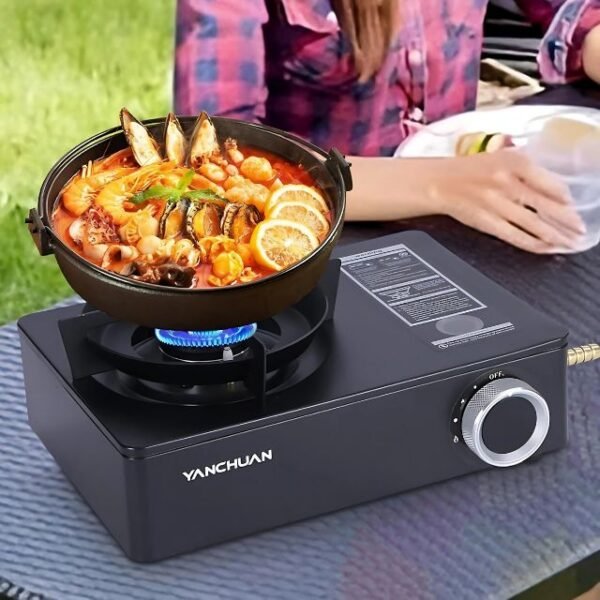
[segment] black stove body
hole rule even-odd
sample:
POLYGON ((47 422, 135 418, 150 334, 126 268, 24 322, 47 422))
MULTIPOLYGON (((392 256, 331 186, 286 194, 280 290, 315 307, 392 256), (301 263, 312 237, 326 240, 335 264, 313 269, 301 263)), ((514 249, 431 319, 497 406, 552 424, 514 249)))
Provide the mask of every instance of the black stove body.
POLYGON ((30 424, 69 479, 131 559, 147 563, 483 469, 509 467, 566 445, 566 330, 473 269, 422 232, 406 232, 339 249, 319 287, 291 311, 259 325, 255 337, 223 360, 182 361, 163 352, 150 332, 112 320, 103 314, 77 305, 28 315, 19 322, 30 424))

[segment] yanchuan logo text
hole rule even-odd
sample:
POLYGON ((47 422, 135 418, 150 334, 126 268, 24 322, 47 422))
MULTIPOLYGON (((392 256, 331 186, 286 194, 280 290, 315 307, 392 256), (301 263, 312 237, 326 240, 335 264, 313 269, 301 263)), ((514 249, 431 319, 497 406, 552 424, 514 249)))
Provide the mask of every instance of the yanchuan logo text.
POLYGON ((189 483, 197 478, 203 478, 250 466, 272 460, 272 449, 242 457, 238 457, 233 459, 198 468, 182 473, 189 483))

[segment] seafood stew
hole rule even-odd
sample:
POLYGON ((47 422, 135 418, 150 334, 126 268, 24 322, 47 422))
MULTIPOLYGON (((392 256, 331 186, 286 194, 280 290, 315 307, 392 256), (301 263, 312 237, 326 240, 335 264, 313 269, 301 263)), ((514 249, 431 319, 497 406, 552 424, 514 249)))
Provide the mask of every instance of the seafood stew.
POLYGON ((124 108, 121 112, 121 125, 129 146, 89 162, 63 187, 51 217, 54 234, 67 246, 87 261, 107 271, 134 281, 174 288, 217 288, 248 283, 288 269, 316 251, 329 235, 335 218, 326 194, 317 186, 309 171, 299 164, 228 137, 221 142, 212 120, 204 112, 199 116, 190 137, 186 136, 177 118, 171 113, 165 123, 163 139, 159 144, 145 126, 124 108))
MULTIPOLYGON (((147 283, 107 270, 85 258, 66 244, 54 228, 53 216, 60 205, 61 193, 70 181, 82 171, 82 166, 122 151, 126 156, 128 145, 121 125, 95 134, 71 149, 52 166, 41 185, 36 208, 31 208, 25 223, 41 256, 53 255, 66 280, 77 294, 92 307, 107 317, 147 327, 178 330, 210 330, 239 326, 272 317, 301 300, 321 282, 326 271, 334 273, 339 263, 329 259, 343 229, 347 191, 352 189, 351 166, 335 148, 326 151, 294 135, 265 125, 215 116, 212 120, 222 141, 230 138, 244 142, 245 146, 269 151, 294 166, 299 166, 323 193, 330 210, 331 226, 329 233, 316 250, 292 266, 246 283, 200 288, 147 283)), ((142 121, 154 140, 163 139, 165 128, 165 116, 142 121)), ((185 116, 178 119, 186 139, 191 139, 198 118, 185 116)), ((128 166, 128 159, 118 154, 116 167, 128 166)))

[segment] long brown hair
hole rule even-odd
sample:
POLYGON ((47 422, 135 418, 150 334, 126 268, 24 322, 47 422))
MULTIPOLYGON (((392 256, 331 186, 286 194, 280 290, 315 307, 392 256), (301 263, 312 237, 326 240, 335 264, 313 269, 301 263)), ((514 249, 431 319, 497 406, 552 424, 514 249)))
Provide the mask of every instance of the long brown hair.
POLYGON ((349 39, 352 49, 355 66, 361 82, 367 81, 379 70, 387 54, 394 35, 397 31, 398 9, 398 0, 332 0, 332 4, 338 20, 343 31, 349 39))

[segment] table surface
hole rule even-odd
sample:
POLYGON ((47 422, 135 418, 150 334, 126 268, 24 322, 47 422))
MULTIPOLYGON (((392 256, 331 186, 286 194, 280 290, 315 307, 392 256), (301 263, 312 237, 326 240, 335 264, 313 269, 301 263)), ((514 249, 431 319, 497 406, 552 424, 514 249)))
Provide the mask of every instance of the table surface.
MULTIPOLYGON (((70 485, 27 425, 17 332, 14 324, 0 328, 0 432, 3 441, 0 456, 0 574, 0 592, 12 586, 12 597, 69 599, 92 598, 172 599, 238 598, 416 599, 420 598, 507 599, 600 550, 600 423, 599 364, 592 364, 568 370, 570 443, 567 449, 511 469, 485 471, 153 565, 130 564, 70 485), (40 596, 24 594, 19 585, 40 596)), ((526 254, 447 219, 435 218, 402 223, 346 225, 340 245, 405 229, 421 229, 494 280, 570 327, 572 345, 600 339, 598 300, 600 296, 600 247, 579 255, 542 257, 526 254)), ((547 94, 537 101, 591 105, 585 94, 572 89, 559 91, 561 98, 547 94)))

